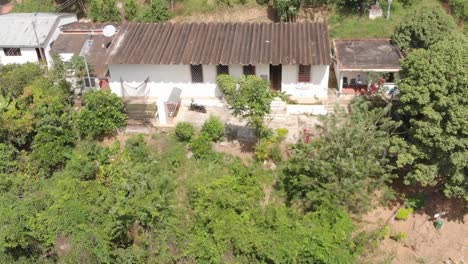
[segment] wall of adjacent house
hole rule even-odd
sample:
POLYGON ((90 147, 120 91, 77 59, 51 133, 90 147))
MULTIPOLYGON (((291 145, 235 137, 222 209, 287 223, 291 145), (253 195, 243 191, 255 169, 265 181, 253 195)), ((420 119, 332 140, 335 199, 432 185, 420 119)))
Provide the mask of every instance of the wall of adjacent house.
MULTIPOLYGON (((192 83, 191 76, 190 65, 123 65, 109 65, 110 81, 110 88, 115 93, 122 96, 122 91, 120 77, 127 84, 133 87, 138 87, 147 77, 151 78, 148 84, 149 94, 149 98, 154 101, 157 98, 167 98, 173 88, 178 88, 182 89, 181 98, 216 98, 222 95, 216 84, 216 65, 203 65, 203 83, 192 83)), ((324 98, 327 96, 329 68, 328 65, 311 66, 311 82, 303 83, 298 83, 298 65, 283 65, 282 82, 282 91, 295 97, 311 97, 324 98)), ((257 76, 262 77, 269 78, 269 65, 257 65, 255 70, 257 76)), ((243 73, 242 65, 229 65, 229 73, 236 78, 240 78, 243 73)))
POLYGON ((78 21, 76 15, 71 16, 63 17, 59 18, 57 25, 53 30, 52 34, 50 36, 46 41, 44 51, 48 66, 51 67, 52 65, 51 47, 53 43, 57 38, 61 32, 60 27, 71 23, 76 22, 78 21))
POLYGON ((13 64, 15 63, 20 64, 30 62, 38 62, 38 57, 35 48, 21 48, 21 56, 6 56, 4 52, 3 48, 0 48, 0 64, 13 64))
POLYGON ((282 65, 282 85, 281 90, 297 99, 306 97, 307 98, 327 98, 328 91, 329 65, 313 65, 311 68, 311 82, 298 82, 299 69, 299 65, 282 65))

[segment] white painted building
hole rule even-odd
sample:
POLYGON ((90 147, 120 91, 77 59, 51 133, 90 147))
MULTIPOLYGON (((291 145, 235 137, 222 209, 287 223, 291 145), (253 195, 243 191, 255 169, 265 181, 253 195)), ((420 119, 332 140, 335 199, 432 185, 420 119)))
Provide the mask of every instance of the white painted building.
POLYGON ((54 41, 60 33, 59 27, 77 21, 76 14, 70 14, 36 13, 9 13, 11 14, 0 15, 0 65, 11 64, 16 63, 20 64, 30 62, 34 62, 45 61, 50 67, 52 60, 50 50, 54 41))

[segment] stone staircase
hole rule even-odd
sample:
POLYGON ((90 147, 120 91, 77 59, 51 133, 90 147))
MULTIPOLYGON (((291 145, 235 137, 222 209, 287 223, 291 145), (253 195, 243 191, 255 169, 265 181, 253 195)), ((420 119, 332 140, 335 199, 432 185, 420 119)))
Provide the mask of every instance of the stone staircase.
POLYGON ((157 108, 156 104, 131 103, 127 103, 126 105, 126 109, 128 117, 127 122, 129 126, 143 126, 152 125, 155 121, 156 114, 157 112, 157 108))

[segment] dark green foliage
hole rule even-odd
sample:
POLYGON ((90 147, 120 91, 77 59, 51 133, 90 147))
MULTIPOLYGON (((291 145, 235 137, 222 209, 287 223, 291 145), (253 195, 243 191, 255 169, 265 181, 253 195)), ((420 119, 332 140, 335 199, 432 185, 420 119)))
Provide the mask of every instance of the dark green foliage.
POLYGON ((402 6, 408 7, 412 5, 417 1, 421 1, 419 0, 399 0, 399 2, 400 2, 404 5, 402 6))
POLYGON ((72 130, 72 125, 71 118, 66 114, 59 116, 52 114, 51 115, 44 117, 38 125, 37 132, 34 138, 31 156, 38 168, 41 175, 49 175, 54 170, 65 163, 67 157, 70 152, 75 140, 75 135, 72 130))
POLYGON ((466 0, 451 0, 447 1, 449 2, 452 8, 454 15, 461 20, 468 21, 468 1, 466 0))
POLYGON ((391 40, 404 51, 409 51, 413 49, 423 48, 426 49, 437 42, 446 38, 455 30, 456 26, 451 16, 447 14, 443 9, 437 8, 426 8, 418 10, 419 9, 409 13, 396 28, 391 40))
POLYGON ((400 90, 400 99, 401 103, 397 109, 406 126, 406 132, 400 140, 395 142, 394 150, 398 155, 398 164, 401 169, 409 172, 405 178, 407 184, 438 185, 443 186, 444 192, 448 197, 463 197, 468 200, 468 172, 467 159, 468 147, 466 143, 468 136, 468 89, 468 40, 465 35, 455 35, 432 46, 427 50, 417 50, 411 53, 402 63, 400 90))
POLYGON ((294 21, 297 15, 299 14, 300 10, 301 1, 299 0, 274 0, 273 5, 282 21, 294 21))
POLYGON ((18 165, 17 157, 18 153, 18 151, 10 144, 6 143, 0 143, 0 175, 2 174, 6 174, 13 173, 16 169, 18 165))
POLYGON ((193 125, 187 122, 178 122, 175 128, 175 134, 178 140, 181 141, 190 141, 194 135, 195 133, 195 129, 193 125))
POLYGON ((298 143, 295 147, 295 153, 285 169, 284 185, 290 200, 298 200, 307 208, 314 208, 319 205, 331 201, 340 204, 353 211, 358 212, 370 209, 372 193, 379 188, 392 177, 391 173, 392 168, 387 152, 390 146, 390 138, 398 125, 386 117, 390 108, 372 108, 369 102, 362 100, 358 100, 351 105, 350 114, 339 111, 335 114, 322 118, 322 125, 316 128, 322 137, 312 140, 311 144, 298 143))
POLYGON ((92 20, 98 22, 110 22, 121 21, 121 16, 117 8, 117 6, 115 0, 90 0, 89 15, 92 20))
POLYGON ((129 21, 132 21, 136 19, 138 14, 138 7, 135 1, 136 0, 126 0, 125 3, 125 19, 129 21))
POLYGON ((91 91, 86 93, 83 98, 84 107, 79 112, 76 119, 76 124, 82 136, 99 137, 115 133, 117 130, 126 126, 126 121, 127 117, 124 104, 121 98, 114 94, 107 91, 97 90, 99 91, 91 91))
POLYGON ((219 117, 211 116, 204 123, 202 127, 202 131, 201 132, 206 135, 208 139, 215 142, 221 140, 224 136, 225 132, 225 128, 224 124, 219 117))
POLYGON ((200 159, 206 159, 212 156, 213 153, 212 146, 210 139, 207 135, 203 134, 202 134, 192 140, 190 144, 191 149, 195 158, 200 159))
POLYGON ((370 0, 333 0, 333 1, 338 9, 339 10, 344 13, 352 13, 363 12, 363 8, 365 7, 372 2, 374 1, 370 0))
POLYGON ((353 227, 349 218, 344 211, 321 207, 316 212, 303 215, 295 210, 281 206, 270 205, 265 208, 258 206, 264 195, 261 186, 255 177, 242 170, 235 175, 226 176, 207 185, 200 185, 191 196, 191 206, 194 213, 194 223, 190 233, 189 254, 194 256, 198 263, 221 263, 229 261, 235 263, 352 263, 354 258, 354 247, 351 237, 353 227), (329 254, 332 249, 334 254, 329 254))
POLYGON ((10 96, 13 98, 17 98, 22 95, 25 87, 44 74, 44 68, 40 65, 36 63, 29 63, 21 65, 17 64, 12 64, 0 66, 0 96, 10 96))
POLYGON ((153 0, 152 3, 143 14, 142 18, 140 20, 143 22, 163 22, 168 20, 172 17, 172 13, 168 10, 167 3, 163 0, 153 0))

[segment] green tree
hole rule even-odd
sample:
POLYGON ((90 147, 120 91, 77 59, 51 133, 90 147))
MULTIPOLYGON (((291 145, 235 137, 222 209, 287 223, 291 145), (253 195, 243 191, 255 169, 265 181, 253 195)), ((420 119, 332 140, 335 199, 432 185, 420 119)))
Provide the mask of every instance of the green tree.
POLYGON ((153 0, 152 3, 143 14, 142 18, 141 19, 142 22, 163 22, 169 20, 172 16, 172 15, 167 6, 167 3, 163 0, 153 0))
POLYGON ((126 0, 125 3, 125 19, 129 21, 133 21, 136 17, 137 19, 138 11, 138 7, 135 1, 136 0, 126 0))
POLYGON ((449 0, 449 2, 453 10, 455 16, 462 20, 467 21, 468 19, 468 1, 466 0, 449 0))
POLYGON ((36 63, 28 63, 26 64, 12 64, 8 65, 0 66, 0 95, 5 97, 6 96, 10 96, 13 98, 17 98, 24 93, 23 92, 24 88, 38 78, 44 75, 45 72, 44 67, 36 63))
POLYGON ((409 12, 406 16, 396 28, 391 40, 404 51, 410 51, 414 49, 422 48, 426 49, 439 41, 444 39, 454 31, 456 27, 452 17, 446 13, 442 8, 426 8, 420 9, 409 12))
POLYGON ((385 108, 373 108, 369 102, 362 100, 358 100, 351 105, 350 115, 342 111, 322 118, 321 125, 317 127, 320 137, 312 140, 310 144, 298 143, 294 148, 295 152, 291 160, 287 163, 283 183, 290 201, 299 201, 306 208, 312 209, 322 204, 333 202, 341 205, 355 212, 361 212, 370 209, 373 193, 376 189, 380 188, 393 177, 392 172, 393 167, 388 154, 391 142, 390 137, 399 124, 388 118, 389 106, 385 108))
POLYGON ((301 1, 299 0, 274 0, 274 7, 276 10, 282 21, 294 21, 297 15, 299 14, 300 10, 301 1))
POLYGON ((85 93, 83 100, 84 106, 77 115, 76 124, 82 136, 99 137, 114 133, 120 128, 126 127, 126 121, 127 117, 124 104, 120 97, 107 91, 97 90, 99 91, 92 91, 85 93))
POLYGON ((397 108, 407 128, 405 138, 408 142, 400 141, 396 147, 399 153, 398 163, 401 168, 409 172, 406 176, 406 183, 411 184, 433 185, 438 184, 444 187, 445 194, 450 197, 463 197, 468 200, 468 167, 467 163, 468 151, 467 139, 468 135, 468 89, 468 40, 466 36, 458 34, 431 46, 428 50, 417 50, 413 52, 402 62, 401 81, 399 86, 401 91, 400 96, 401 105, 397 108))
POLYGON ((253 126, 257 131, 257 133, 261 134, 264 128, 264 119, 271 111, 271 103, 275 97, 275 93, 271 89, 269 81, 253 75, 243 76, 239 84, 239 89, 236 89, 237 84, 235 81, 234 77, 230 77, 222 75, 218 77, 217 82, 220 89, 223 92, 228 103, 231 111, 235 116, 240 116, 247 119, 249 124, 253 126))
POLYGON ((123 19, 122 18, 117 7, 115 0, 90 0, 89 16, 94 20, 92 21, 103 22, 111 22, 120 21, 123 19))

